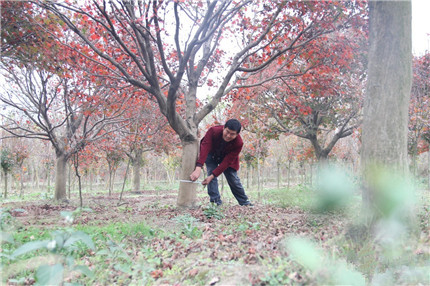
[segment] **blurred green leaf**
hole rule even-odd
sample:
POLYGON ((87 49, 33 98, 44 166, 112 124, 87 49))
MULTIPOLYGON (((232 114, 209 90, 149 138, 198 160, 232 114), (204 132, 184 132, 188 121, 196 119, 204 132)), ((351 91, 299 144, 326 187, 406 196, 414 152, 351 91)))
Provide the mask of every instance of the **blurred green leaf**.
POLYGON ((27 253, 33 251, 40 249, 46 248, 49 241, 47 240, 43 240, 45 241, 35 241, 26 243, 14 251, 11 257, 13 258, 11 259, 15 259, 19 256, 27 253))
POLYGON ((77 265, 72 269, 79 272, 91 278, 94 277, 94 273, 86 266, 82 265, 77 265))
POLYGON ((337 263, 332 266, 333 268, 332 282, 336 285, 342 285, 361 286, 365 286, 366 282, 365 278, 362 273, 359 272, 349 268, 346 264, 347 263, 337 263))
POLYGON ((64 246, 64 247, 68 247, 79 241, 83 242, 89 248, 93 250, 95 249, 95 246, 90 236, 85 233, 81 231, 75 231, 77 232, 73 232, 69 238, 65 241, 64 246))
POLYGON ((36 280, 38 284, 43 285, 59 285, 62 283, 63 277, 64 268, 62 264, 56 264, 52 265, 43 265, 39 267, 36 273, 36 280))
POLYGON ((6 232, 0 231, 0 242, 3 243, 3 242, 14 243, 14 240, 12 235, 6 232))
POLYGON ((344 171, 334 166, 325 166, 320 169, 317 180, 316 185, 316 190, 317 197, 316 206, 317 210, 322 211, 328 211, 346 206, 350 201, 355 191, 355 187, 352 180, 348 174, 344 171))
POLYGON ((287 240, 287 248, 291 256, 291 258, 303 266, 307 268, 312 271, 317 270, 322 265, 323 261, 323 257, 321 251, 317 250, 313 243, 306 239, 298 238, 291 238, 287 240))
POLYGON ((375 174, 371 183, 374 193, 374 203, 380 215, 386 218, 394 216, 400 218, 413 207, 416 202, 415 194, 415 190, 409 179, 383 170, 381 170, 375 174))

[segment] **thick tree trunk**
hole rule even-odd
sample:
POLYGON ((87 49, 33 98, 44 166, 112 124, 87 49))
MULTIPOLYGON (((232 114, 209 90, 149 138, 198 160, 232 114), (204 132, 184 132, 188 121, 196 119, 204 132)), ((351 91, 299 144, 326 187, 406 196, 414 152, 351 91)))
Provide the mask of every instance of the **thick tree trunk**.
MULTIPOLYGON (((190 180, 190 175, 194 170, 198 155, 199 141, 195 140, 191 142, 182 142, 182 146, 183 150, 182 155, 182 160, 180 176, 180 180, 190 180)), ((197 184, 193 183, 180 182, 178 195, 177 202, 177 207, 188 208, 192 208, 196 206, 196 194, 197 184)))
POLYGON ((136 192, 140 190, 141 179, 140 178, 140 173, 142 158, 142 150, 138 149, 137 148, 135 156, 132 161, 133 174, 132 183, 132 189, 135 193, 136 192))
POLYGON ((62 155, 57 155, 56 162, 56 166, 55 187, 55 197, 54 195, 55 200, 62 200, 66 199, 66 192, 67 170, 67 159, 65 155, 61 154, 62 155))
MULTIPOLYGON (((411 1, 369 1, 370 10, 369 19, 370 27, 369 42, 368 79, 363 111, 362 146, 362 166, 364 173, 365 183, 373 168, 379 166, 392 168, 401 174, 407 174, 408 165, 407 150, 408 110, 410 97, 412 73, 411 62, 412 58, 411 41, 411 1)), ((363 192, 363 200, 369 204, 373 201, 371 188, 365 186, 363 192)))

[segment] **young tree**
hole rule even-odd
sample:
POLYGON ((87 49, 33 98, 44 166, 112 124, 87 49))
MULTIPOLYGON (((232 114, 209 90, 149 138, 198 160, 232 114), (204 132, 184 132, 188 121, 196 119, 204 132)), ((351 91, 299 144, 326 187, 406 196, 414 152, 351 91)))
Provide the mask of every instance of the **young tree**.
POLYGON ((8 148, 2 148, 0 151, 0 164, 2 173, 4 180, 4 198, 7 198, 8 192, 8 176, 14 166, 15 163, 13 159, 13 155, 12 151, 8 148))
MULTIPOLYGON (((361 157, 365 180, 368 184, 375 166, 389 167, 406 176, 408 167, 407 148, 408 110, 411 90, 412 76, 411 20, 411 1, 369 1, 370 12, 369 17, 370 26, 369 31, 368 78, 364 103, 362 137, 362 150, 361 157)), ((373 200, 373 191, 371 186, 366 186, 363 191, 363 200, 371 207, 373 200)))
MULTIPOLYGON (((199 124, 217 105, 225 95, 235 88, 237 81, 247 73, 253 73, 265 68, 272 62, 288 53, 294 54, 319 36, 347 26, 361 11, 359 7, 348 2, 310 1, 224 1, 124 1, 118 0, 106 2, 92 1, 81 6, 53 1, 38 1, 39 5, 56 14, 74 32, 82 39, 82 43, 70 43, 81 53, 98 61, 109 76, 122 79, 145 91, 157 100, 161 113, 166 117, 170 125, 180 138, 183 149, 181 179, 187 179, 194 168, 198 150, 197 132, 199 124), (211 94, 200 104, 197 98, 198 90, 206 86, 211 94), (184 106, 183 113, 177 110, 181 95, 184 106), (251 58, 259 58, 258 63, 251 58)), ((180 184, 177 206, 192 207, 196 201, 195 184, 180 184)))

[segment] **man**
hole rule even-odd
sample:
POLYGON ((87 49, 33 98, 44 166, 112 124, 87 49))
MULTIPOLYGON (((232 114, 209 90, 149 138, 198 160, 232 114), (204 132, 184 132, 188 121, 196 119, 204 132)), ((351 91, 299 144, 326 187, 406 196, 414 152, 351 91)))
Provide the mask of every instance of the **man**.
POLYGON ((189 177, 193 182, 199 178, 204 163, 206 163, 208 177, 203 180, 202 185, 208 185, 208 194, 210 198, 210 202, 220 205, 222 204, 218 188, 218 184, 217 177, 223 172, 231 190, 240 205, 247 206, 252 206, 248 198, 237 174, 239 167, 239 155, 243 146, 242 138, 239 134, 241 129, 241 123, 236 119, 231 119, 226 122, 224 126, 220 125, 211 127, 200 142, 200 152, 195 169, 189 177))

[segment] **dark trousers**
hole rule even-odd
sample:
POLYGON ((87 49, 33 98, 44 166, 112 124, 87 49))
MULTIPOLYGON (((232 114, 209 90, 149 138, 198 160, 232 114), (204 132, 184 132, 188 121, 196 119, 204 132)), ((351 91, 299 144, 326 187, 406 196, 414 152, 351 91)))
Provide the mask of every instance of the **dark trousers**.
MULTIPOLYGON (((247 196, 235 169, 228 167, 223 173, 228 183, 232 193, 240 205, 246 205, 251 204, 247 196)), ((208 194, 210 198, 210 202, 213 202, 219 205, 222 203, 219 192, 218 185, 218 181, 216 177, 208 184, 208 194)), ((219 163, 216 162, 211 154, 209 154, 206 160, 206 164, 208 175, 209 177, 212 173, 214 169, 218 167, 219 163)))

